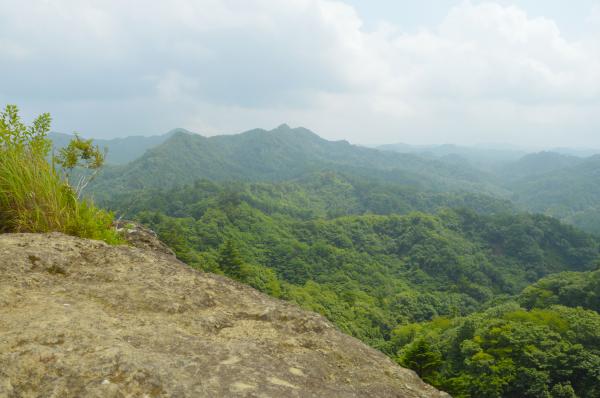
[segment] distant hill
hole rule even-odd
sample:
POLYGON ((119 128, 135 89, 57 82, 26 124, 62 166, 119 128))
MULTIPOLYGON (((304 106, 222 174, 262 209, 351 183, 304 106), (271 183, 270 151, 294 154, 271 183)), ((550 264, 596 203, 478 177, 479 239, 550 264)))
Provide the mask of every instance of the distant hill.
POLYGON ((254 129, 240 134, 207 137, 178 131, 160 145, 147 151, 144 155, 125 166, 108 169, 96 183, 96 191, 110 189, 124 190, 171 186, 193 182, 199 179, 220 180, 280 181, 320 171, 338 171, 372 179, 395 182, 423 189, 442 191, 463 190, 499 194, 506 193, 492 183, 493 177, 467 164, 427 158, 412 154, 400 154, 352 145, 346 141, 329 141, 304 128, 293 128, 283 125, 273 130, 254 129))
MULTIPOLYGON (((94 142, 102 148, 108 148, 107 163, 112 164, 125 164, 130 162, 143 155, 147 150, 163 143, 174 134, 178 132, 186 132, 186 130, 180 129, 175 129, 165 134, 156 136, 130 136, 122 138, 108 139, 94 139, 94 142)), ((73 135, 53 132, 48 135, 53 142, 54 149, 58 149, 66 146, 73 137, 73 135)))
POLYGON ((525 177, 530 177, 556 171, 578 165, 584 161, 584 159, 574 156, 552 152, 544 151, 537 153, 527 154, 515 162, 511 163, 503 168, 499 171, 504 177, 510 180, 514 180, 525 177))
POLYGON ((583 158, 592 156, 600 154, 600 149, 596 148, 588 149, 590 148, 578 148, 556 147, 558 148, 553 148, 549 151, 562 154, 580 157, 583 158))
POLYGON ((596 155, 586 159, 574 161, 570 160, 571 164, 540 174, 531 175, 520 179, 511 184, 510 188, 514 193, 514 201, 521 206, 531 211, 540 212, 557 217, 565 221, 576 225, 589 232, 600 233, 600 155, 596 155))
POLYGON ((500 166, 516 161, 527 153, 521 150, 497 147, 472 147, 449 144, 435 145, 412 145, 401 143, 389 144, 379 146, 378 149, 388 151, 392 151, 402 153, 411 153, 423 156, 437 158, 460 157, 467 161, 474 166, 487 170, 492 170, 500 166))
POLYGON ((511 200, 521 209, 551 215, 589 232, 600 234, 600 155, 582 157, 595 151, 572 150, 561 148, 552 151, 524 154, 518 150, 463 147, 452 145, 422 146, 413 146, 405 144, 394 144, 379 147, 379 149, 409 154, 418 154, 423 157, 448 163, 470 165, 491 176, 489 182, 494 185, 499 185, 511 193, 511 200))

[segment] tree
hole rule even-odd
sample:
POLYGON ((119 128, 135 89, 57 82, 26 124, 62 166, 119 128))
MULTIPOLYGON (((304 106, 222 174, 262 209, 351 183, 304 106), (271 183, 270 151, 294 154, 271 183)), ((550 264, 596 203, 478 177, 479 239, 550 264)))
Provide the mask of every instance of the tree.
POLYGON ((402 364, 416 371, 420 377, 427 381, 433 379, 442 363, 441 354, 432 348, 430 344, 424 338, 411 345, 409 349, 404 354, 401 360, 402 364))
POLYGON ((86 187, 96 176, 104 164, 106 155, 106 150, 102 152, 97 145, 94 145, 92 139, 82 139, 77 133, 65 148, 60 148, 59 155, 53 160, 60 166, 67 171, 67 180, 75 168, 82 168, 91 172, 91 174, 83 173, 79 176, 78 182, 75 185, 74 189, 78 198, 80 197, 81 193, 86 187))
POLYGON ((243 261, 235 244, 232 239, 229 239, 220 247, 218 261, 219 266, 224 273, 232 277, 237 279, 241 279, 242 275, 242 269, 243 261))
POLYGON ((558 384, 554 385, 551 391, 551 394, 552 398, 575 398, 577 397, 574 390, 570 384, 566 383, 567 384, 558 384))

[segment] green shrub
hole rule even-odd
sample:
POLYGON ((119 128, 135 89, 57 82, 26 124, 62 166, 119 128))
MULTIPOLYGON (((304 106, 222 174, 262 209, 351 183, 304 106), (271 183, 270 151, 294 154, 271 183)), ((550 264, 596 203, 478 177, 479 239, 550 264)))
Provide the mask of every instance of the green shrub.
POLYGON ((0 232, 46 232, 57 231, 81 237, 103 240, 112 244, 121 243, 121 238, 112 227, 113 215, 96 207, 88 201, 79 201, 75 192, 54 165, 54 161, 48 162, 51 144, 47 136, 50 126, 50 117, 47 113, 39 116, 30 127, 21 122, 16 105, 8 105, 0 115, 0 232))

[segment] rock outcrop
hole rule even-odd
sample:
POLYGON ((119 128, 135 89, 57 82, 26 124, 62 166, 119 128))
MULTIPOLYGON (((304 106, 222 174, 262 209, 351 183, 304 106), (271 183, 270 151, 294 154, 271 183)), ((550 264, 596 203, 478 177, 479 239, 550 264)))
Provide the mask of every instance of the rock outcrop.
POLYGON ((175 256, 175 254, 169 247, 159 240, 156 233, 150 229, 136 222, 127 220, 118 220, 120 221, 115 221, 113 225, 120 234, 133 246, 141 249, 145 249, 175 256))
POLYGON ((419 379, 414 372, 399 367, 381 353, 340 332, 321 316, 304 311, 291 304, 274 299, 226 278, 196 271, 179 262, 167 252, 124 246, 112 247, 103 243, 55 234, 0 234, 0 397, 448 397, 419 379))

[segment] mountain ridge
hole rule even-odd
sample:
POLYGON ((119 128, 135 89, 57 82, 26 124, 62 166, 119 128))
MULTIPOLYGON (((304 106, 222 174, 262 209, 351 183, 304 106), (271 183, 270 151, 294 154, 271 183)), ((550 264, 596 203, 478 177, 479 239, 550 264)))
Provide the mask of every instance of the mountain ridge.
POLYGON ((207 137, 197 135, 175 134, 160 145, 149 150, 141 157, 126 165, 109 170, 99 179, 101 188, 110 190, 108 180, 121 190, 171 186, 175 183, 180 184, 190 183, 203 178, 214 180, 279 181, 319 171, 333 171, 354 173, 365 177, 396 182, 427 189, 448 190, 460 190, 503 193, 500 189, 487 182, 488 175, 474 168, 454 162, 424 159, 416 155, 391 153, 353 145, 345 141, 327 141, 306 128, 293 128, 283 125, 273 130, 255 129, 238 134, 207 137))

